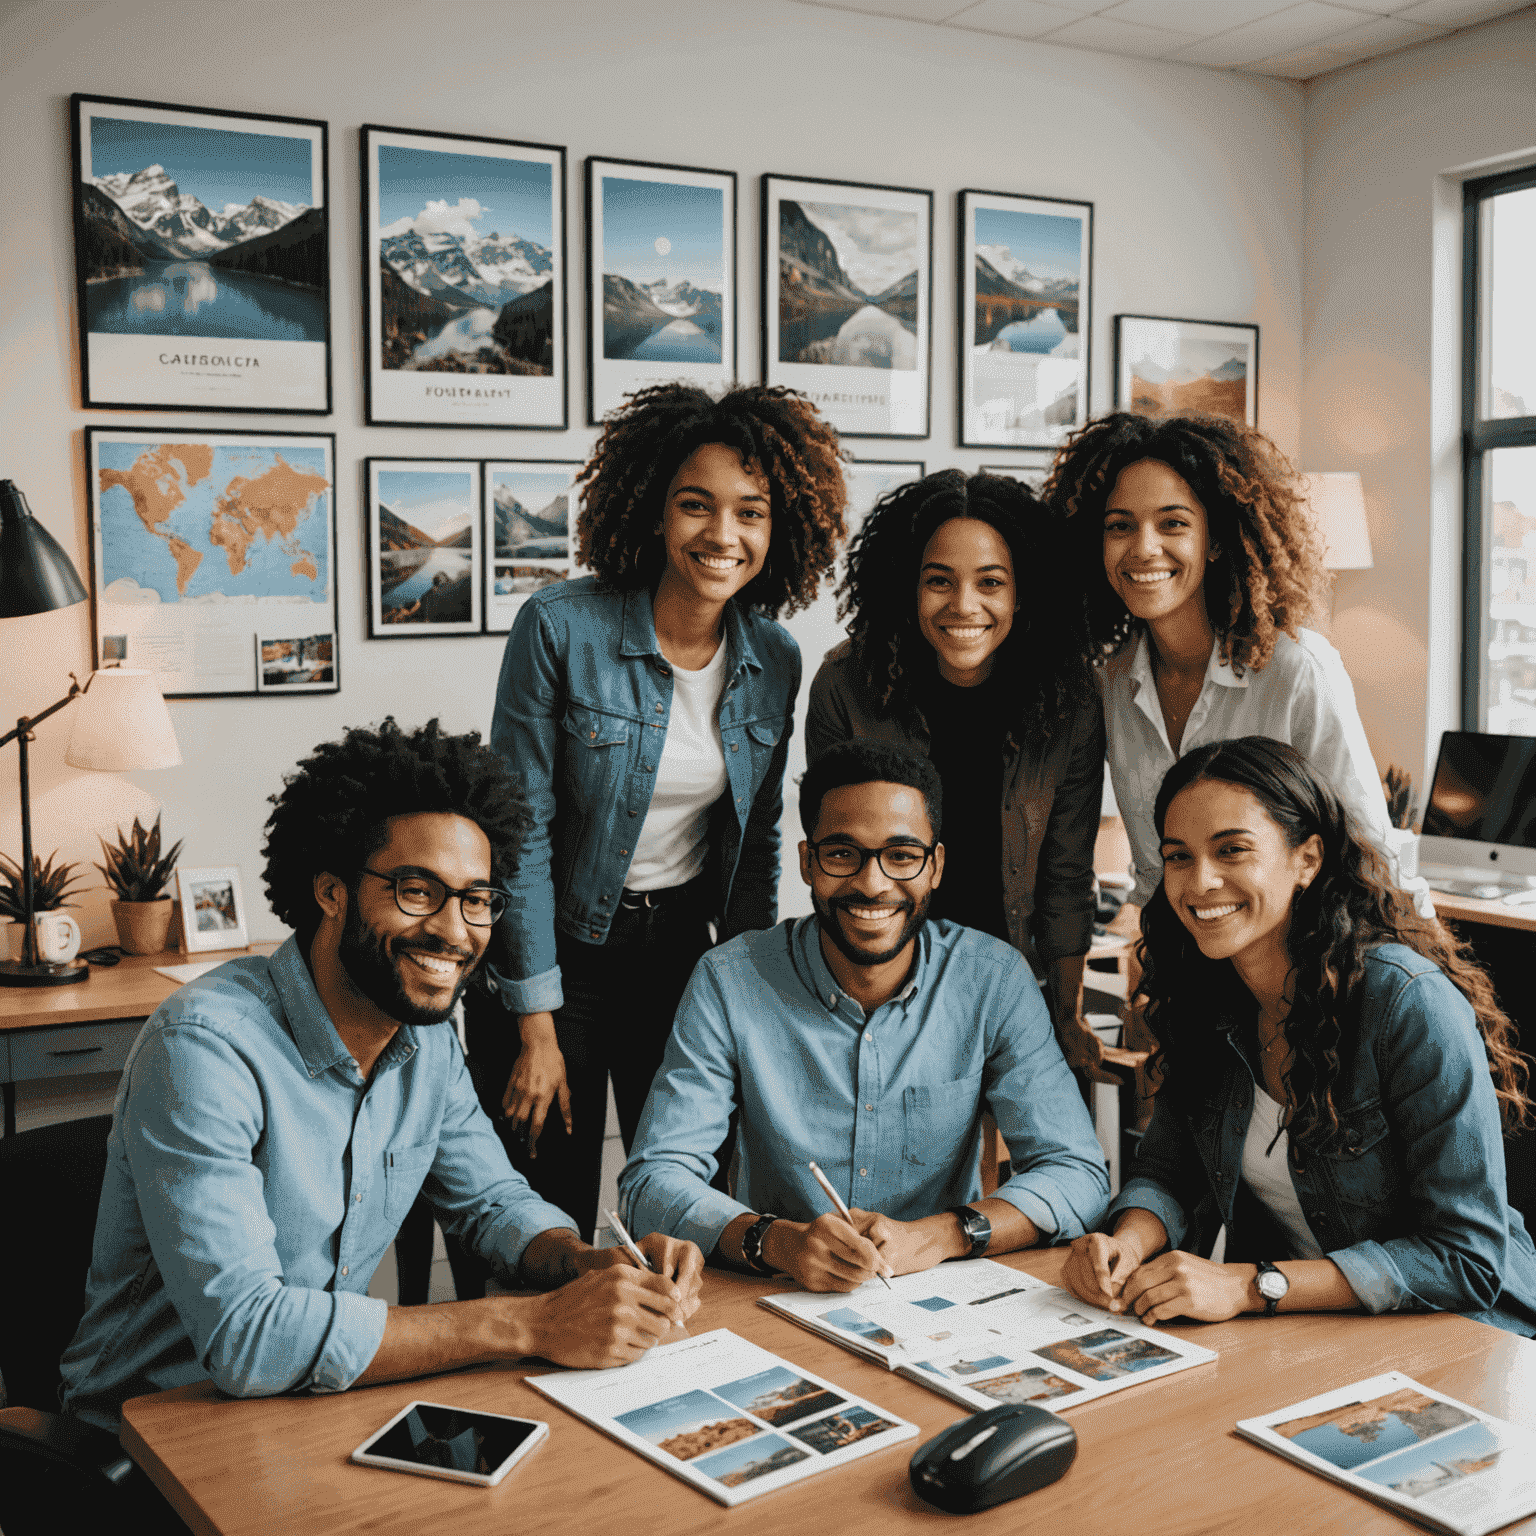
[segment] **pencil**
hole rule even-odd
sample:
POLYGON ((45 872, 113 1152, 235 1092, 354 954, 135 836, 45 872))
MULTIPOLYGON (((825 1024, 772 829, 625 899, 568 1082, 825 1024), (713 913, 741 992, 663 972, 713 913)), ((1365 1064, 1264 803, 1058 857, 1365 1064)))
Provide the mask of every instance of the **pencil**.
MULTIPOLYGON (((851 1216, 849 1209, 816 1162, 811 1160, 807 1166, 820 1186, 833 1202, 837 1211, 843 1219, 852 1225, 851 1216)), ((878 1276, 887 1289, 892 1289, 890 1282, 883 1273, 878 1276)))

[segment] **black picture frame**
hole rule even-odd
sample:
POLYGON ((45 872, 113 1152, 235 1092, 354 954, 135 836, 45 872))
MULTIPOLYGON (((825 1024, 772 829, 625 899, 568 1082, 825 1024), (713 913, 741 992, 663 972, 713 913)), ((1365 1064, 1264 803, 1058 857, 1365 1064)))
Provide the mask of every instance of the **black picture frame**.
MULTIPOLYGON (((359 132, 365 423, 407 427, 563 431, 569 427, 568 223, 565 146, 364 123, 359 132), (468 227, 484 215, 504 215, 518 193, 507 171, 491 205, 465 195, 465 184, 482 185, 494 160, 549 167, 549 247, 513 232, 503 240, 501 230, 474 232, 471 242, 449 229, 459 249, 437 248, 400 256, 407 270, 435 271, 420 290, 403 292, 384 282, 382 243, 404 237, 383 235, 379 209, 390 194, 374 164, 380 150, 452 156, 474 163, 442 190, 455 197, 454 207, 434 221, 468 227), (446 343, 438 355, 483 363, 481 350, 496 354, 498 372, 398 367, 406 341, 385 335, 391 319, 406 324, 438 325, 438 331, 411 346, 434 346, 449 332, 477 348, 472 354, 446 343), (536 298, 545 285, 535 281, 548 261, 548 305, 536 298), (482 254, 493 237, 497 242, 488 267, 482 254), (465 381, 457 385, 438 381, 443 374, 465 381), (514 355, 510 347, 538 353, 538 357, 514 355), (495 307, 496 319, 487 326, 483 316, 495 307), (473 215, 464 208, 469 200, 478 204, 473 215), (475 283, 467 296, 458 290, 475 283)), ((391 261, 391 277, 407 291, 414 287, 391 261)), ((401 179, 421 196, 419 178, 401 179)), ((425 204, 415 223, 429 216, 425 204)))
POLYGON ((70 96, 73 224, 82 408, 327 416, 333 411, 328 124, 321 120, 77 93, 70 96), (236 214, 215 213, 177 181, 177 161, 201 133, 239 133, 238 123, 249 125, 240 142, 230 141, 227 166, 214 170, 204 143, 193 174, 227 200, 264 138, 273 142, 266 184, 279 174, 301 184, 298 157, 291 149, 280 159, 277 145, 309 140, 308 193, 320 199, 283 218, 293 204, 257 192, 236 214), (103 168, 96 165, 98 138, 92 107, 122 109, 99 120, 113 123, 112 149, 130 159, 153 155, 144 165, 107 172, 109 135, 100 134, 103 168), (289 137, 255 125, 277 124, 300 130, 289 137), (235 181, 220 186, 233 168, 235 181))
POLYGON ((924 189, 772 173, 761 176, 760 291, 760 337, 763 381, 801 389, 842 436, 881 439, 925 439, 931 434, 933 305, 933 191, 924 189), (821 286, 826 302, 792 322, 806 340, 793 359, 780 356, 802 338, 785 336, 782 280, 784 269, 782 205, 811 199, 784 195, 802 188, 825 188, 847 196, 831 206, 913 217, 912 329, 897 312, 905 308, 906 274, 872 294, 856 286, 842 267, 831 238, 800 209, 801 219, 814 233, 795 227, 795 236, 812 256, 811 262, 790 258, 821 286), (845 337, 846 325, 868 307, 881 312, 893 323, 845 337), (911 333, 911 369, 894 361, 907 351, 902 332, 911 333), (913 391, 899 388, 908 373, 915 375, 917 399, 902 398, 913 391), (839 357, 888 357, 885 363, 839 361, 839 357), (805 358, 813 349, 831 355, 805 358))
POLYGON ((381 455, 363 460, 363 551, 367 597, 368 639, 393 640, 459 637, 484 633, 484 554, 483 461, 477 458, 381 455), (386 586, 382 578, 382 512, 387 511, 405 525, 399 550, 439 548, 456 569, 453 550, 461 544, 455 530, 446 538, 433 536, 441 526, 421 529, 412 524, 410 503, 395 502, 401 513, 383 505, 378 477, 380 472, 419 476, 421 494, 437 494, 441 503, 441 488, 430 485, 424 476, 452 479, 463 473, 470 478, 462 491, 463 528, 469 533, 469 564, 460 570, 433 572, 419 594, 412 593, 412 613, 391 620, 385 609, 401 609, 404 603, 385 602, 406 582, 415 580, 436 556, 411 564, 403 578, 386 586), (460 596, 468 602, 464 618, 433 616, 434 607, 450 605, 456 610, 460 596))
MULTIPOLYGON (((677 379, 717 392, 737 381, 739 361, 738 176, 732 171, 603 156, 588 156, 584 168, 586 252, 585 257, 585 309, 587 336, 586 408, 588 425, 596 425, 632 390, 677 379), (604 246, 607 227, 606 204, 598 199, 597 184, 608 167, 635 173, 660 172, 693 179, 686 182, 639 174, 633 178, 659 186, 709 188, 711 180, 722 197, 721 261, 718 330, 719 360, 706 362, 677 357, 649 362, 607 357, 607 316, 611 302, 628 301, 638 324, 654 319, 643 312, 646 299, 658 308, 655 294, 621 274, 609 274, 604 246), (609 295, 609 276, 640 292, 609 295)), ((710 292, 687 279, 670 286, 683 304, 708 298, 710 292)), ((701 313, 707 317, 701 329, 708 335, 708 305, 703 303, 686 315, 682 309, 665 311, 692 324, 701 313)), ((655 340, 654 335, 643 338, 641 346, 655 340)), ((654 316, 659 326, 673 327, 654 316)))
MULTIPOLYGON (((93 663, 147 667, 156 673, 166 698, 257 697, 297 692, 340 692, 335 433, 90 425, 84 429, 93 663), (301 579, 304 559, 316 563, 313 541, 304 542, 302 524, 309 515, 294 513, 292 527, 285 528, 268 495, 244 510, 237 500, 219 492, 236 478, 251 480, 252 464, 231 465, 227 480, 214 482, 218 446, 229 444, 235 450, 270 449, 286 474, 298 477, 286 488, 291 499, 317 471, 298 460, 298 451, 312 443, 324 446, 321 461, 327 498, 325 600, 302 609, 290 599, 263 610, 258 596, 278 594, 248 594, 236 590, 224 596, 258 595, 257 603, 229 602, 221 648, 208 645, 210 624, 200 624, 193 668, 168 666, 174 643, 195 630, 176 610, 207 560, 221 558, 230 583, 252 585, 267 577, 251 567, 276 542, 290 576, 301 579), (272 689, 259 686, 260 645, 263 639, 332 637, 331 684, 307 685, 303 690, 272 689), (140 535, 164 540, 174 572, 151 572, 135 562, 140 535), (182 511, 191 497, 208 496, 206 549, 195 543, 182 511), (111 593, 120 581, 157 589, 154 600, 112 601, 111 593), (103 446, 119 444, 144 450, 124 466, 101 464, 103 446), (103 508, 105 492, 121 488, 130 500, 129 506, 103 508), (178 687, 207 657, 205 686, 178 687), (236 676, 237 658, 248 668, 248 687, 216 686, 236 676), (173 578, 176 592, 168 597, 156 584, 163 575, 173 578)), ((199 612, 218 611, 201 591, 199 612)), ((147 557, 159 554, 150 543, 141 547, 147 557)), ((276 462, 256 478, 279 473, 276 462)))
MULTIPOLYGON (((1219 415, 1257 427, 1258 414, 1260 326, 1252 323, 1204 320, 1135 314, 1117 314, 1114 318, 1114 409, 1145 415, 1200 413, 1219 415), (1146 342, 1154 340, 1186 346, 1203 344, 1218 351, 1241 344, 1244 348, 1243 379, 1244 406, 1241 414, 1232 414, 1228 398, 1233 379, 1215 377, 1208 369, 1205 374, 1178 383, 1171 378, 1150 383, 1140 379, 1141 393, 1132 384, 1132 354, 1146 356, 1146 342), (1187 334, 1158 337, 1153 332, 1138 338, 1136 329, 1158 326, 1180 328, 1187 334), (1151 403, 1144 391, 1156 390, 1161 411, 1143 408, 1151 403), (1251 333, 1251 342, 1244 340, 1245 333, 1251 333)), ((1198 358, 1186 361, 1185 372, 1198 358)))
MULTIPOLYGON (((520 562, 515 574, 539 579, 536 573, 563 569, 563 574, 546 580, 568 579, 580 573, 575 551, 576 477, 582 466, 582 460, 500 459, 482 461, 481 489, 483 516, 482 549, 483 631, 488 634, 509 634, 518 610, 536 585, 498 596, 495 586, 500 569, 510 562, 520 562), (566 501, 563 555, 533 545, 525 551, 514 550, 499 555, 494 478, 497 472, 564 479, 566 501)), ((534 527, 533 531, 555 539, 554 529, 534 527)))

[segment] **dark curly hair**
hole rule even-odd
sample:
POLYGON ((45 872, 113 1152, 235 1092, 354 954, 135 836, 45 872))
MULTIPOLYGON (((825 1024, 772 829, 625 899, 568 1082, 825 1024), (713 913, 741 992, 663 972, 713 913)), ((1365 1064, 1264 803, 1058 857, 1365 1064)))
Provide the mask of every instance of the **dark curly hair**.
POLYGON ((1095 658, 1100 660, 1128 639, 1138 624, 1103 575, 1102 519, 1120 472, 1147 458, 1164 464, 1186 480, 1206 512, 1210 544, 1219 553, 1203 574, 1209 620, 1221 638, 1222 657, 1239 668, 1261 668, 1269 661, 1281 630, 1295 638, 1329 590, 1323 543, 1305 509, 1306 496, 1297 473, 1275 444, 1259 430, 1221 417, 1198 415, 1157 418, 1117 412, 1090 422, 1073 433, 1057 457, 1044 496, 1069 519, 1076 569, 1087 574, 1086 605, 1095 658))
POLYGON ((445 735, 436 719, 407 734, 388 716, 377 729, 348 728, 340 741, 322 743, 285 778, 283 791, 268 798, 275 808, 266 822, 264 883, 272 910, 308 946, 321 919, 312 884, 317 873, 328 872, 354 885, 358 871, 387 840, 389 819, 416 813, 451 813, 476 823, 486 835, 491 847, 493 883, 505 885, 531 818, 521 794, 499 755, 480 743, 479 732, 445 735))
MULTIPOLYGON (((1524 1092, 1529 1070, 1514 1044, 1512 1024, 1499 1005, 1487 974, 1441 924, 1418 916, 1409 897, 1391 885, 1376 851, 1357 834, 1340 800, 1295 748, 1271 738, 1251 736, 1205 745, 1184 756, 1166 775, 1156 800, 1154 817, 1160 837, 1172 799, 1192 784, 1208 780, 1240 786, 1256 798, 1294 849, 1316 834, 1323 847, 1322 863, 1310 884, 1294 896, 1287 945, 1294 966, 1291 1008, 1283 1027, 1291 1062, 1283 1077, 1287 1104, 1295 1109, 1289 1134, 1293 1158, 1301 1147, 1329 1148, 1340 1130, 1332 1089, 1355 1045, 1363 1000, 1366 955, 1375 945, 1403 943, 1438 966, 1473 1008, 1507 1129, 1530 1123, 1532 1103, 1524 1092)), ((1161 1046, 1153 1069, 1164 1074, 1164 1091, 1196 1100, 1215 1089, 1220 1034, 1253 1013, 1253 1000, 1230 961, 1207 959, 1159 887, 1142 913, 1140 947, 1147 1022, 1161 1046)))
POLYGON ((995 653, 993 676, 1008 676, 1017 713, 1007 732, 1015 751, 1067 716, 1092 693, 1092 677, 1085 660, 1089 640, 1081 605, 1067 584, 1048 579, 1025 588, 1026 570, 1055 571, 1064 563, 1063 533, 1060 523, 1026 487, 1010 477, 948 469, 896 488, 876 503, 852 541, 839 594, 839 616, 847 618, 860 680, 879 710, 910 725, 923 723, 911 684, 935 675, 938 657, 918 627, 917 588, 923 552, 938 529, 953 518, 973 518, 996 530, 1010 551, 1020 605, 1009 633, 995 653))
POLYGON ((701 446, 718 443, 736 450, 748 472, 761 472, 769 485, 772 521, 769 549, 763 568, 739 595, 742 603, 772 617, 806 607, 815 599, 823 575, 831 569, 844 535, 845 493, 837 435, 807 399, 783 387, 743 386, 730 388, 717 400, 700 387, 673 382, 636 391, 605 420, 598 444, 577 479, 584 486, 577 525, 578 559, 609 587, 620 591, 655 587, 665 567, 666 555, 661 533, 666 494, 681 465, 701 446))
POLYGON ((916 789, 922 794, 935 841, 941 836, 943 802, 942 781, 930 758, 905 746, 866 740, 851 740, 832 746, 812 763, 800 780, 799 808, 802 827, 808 840, 814 835, 824 797, 837 788, 868 783, 893 783, 916 789))

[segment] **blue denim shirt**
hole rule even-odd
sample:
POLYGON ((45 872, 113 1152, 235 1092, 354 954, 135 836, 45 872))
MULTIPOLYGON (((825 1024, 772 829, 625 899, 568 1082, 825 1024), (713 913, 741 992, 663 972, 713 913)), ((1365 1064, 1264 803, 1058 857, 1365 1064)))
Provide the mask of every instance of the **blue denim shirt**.
MULTIPOLYGON (((1366 1311, 1453 1310, 1529 1336, 1536 1331, 1536 1252, 1520 1214, 1507 1204, 1501 1117, 1472 1007, 1436 965, 1407 946, 1389 943, 1369 953, 1357 1041, 1333 1089, 1342 1135, 1332 1152, 1306 1152, 1291 1174, 1299 1203, 1320 1248, 1342 1271, 1366 1311)), ((1211 1049, 1230 1056, 1214 1098, 1193 1105, 1167 1090, 1159 1097, 1130 1180, 1111 1208, 1106 1227, 1127 1207, 1147 1208, 1162 1221, 1172 1246, 1207 1252, 1219 1225, 1228 1225, 1228 1260, 1284 1259, 1284 1251, 1257 1251, 1276 1237, 1244 1186, 1248 1224, 1239 1192, 1242 1151, 1259 1077, 1252 1038, 1213 1028, 1211 1049)))
POLYGON ((61 1362, 67 1410, 113 1431, 126 1398, 208 1378, 235 1396, 263 1396, 294 1389, 341 1392, 367 1368, 383 1338, 387 1304, 366 1294, 374 1270, 423 1186, 446 1230, 456 1232, 513 1284, 523 1250, 538 1233, 576 1223, 534 1194, 511 1166, 476 1098, 452 1027, 401 1027, 365 1083, 318 996, 296 939, 289 939, 273 956, 237 959, 175 992, 149 1019, 130 1053, 117 1095, 82 1322, 61 1362))
POLYGON ((806 1166, 815 1159, 849 1205, 912 1221, 980 1198, 979 1129, 982 1109, 990 1107, 1012 1155, 1012 1175, 996 1192, 1057 1241, 1071 1240, 1099 1221, 1110 1193, 1105 1162, 1072 1072, 1065 1066, 1039 986, 1019 953, 1000 940, 947 921, 928 921, 918 932, 913 970, 897 996, 869 1013, 837 987, 821 951, 817 918, 811 916, 747 934, 705 953, 693 973, 620 1182, 620 1199, 633 1230, 660 1230, 695 1242, 708 1254, 731 1221, 748 1210, 809 1221, 830 1207, 806 1166), (739 1103, 737 1200, 710 1187, 731 1110, 739 1103))
MULTIPOLYGON (((670 715, 673 673, 656 640, 650 592, 607 592, 589 577, 546 586, 523 605, 508 636, 489 739, 524 787, 535 822, 521 849, 508 906, 497 935, 493 976, 505 1005, 516 1014, 552 1010, 563 1002, 555 945, 555 930, 598 945, 607 935, 650 803, 670 715)), ((711 814, 705 875, 712 885, 722 939, 776 921, 782 783, 801 669, 798 645, 779 624, 732 602, 725 607, 727 678, 718 716, 729 784, 711 814)))

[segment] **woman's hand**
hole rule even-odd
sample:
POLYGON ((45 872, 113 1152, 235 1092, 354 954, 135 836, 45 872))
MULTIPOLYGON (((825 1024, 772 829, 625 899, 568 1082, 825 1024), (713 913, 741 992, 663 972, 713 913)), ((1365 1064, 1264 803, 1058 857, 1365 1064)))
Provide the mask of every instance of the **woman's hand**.
POLYGON ((1134 1312, 1140 1321, 1151 1324, 1179 1317, 1208 1321, 1224 1321, 1250 1308, 1254 1266, 1220 1264, 1174 1249, 1143 1264, 1125 1281, 1118 1303, 1110 1310, 1134 1312))
POLYGON ((1125 1284, 1141 1262, 1140 1245, 1121 1235, 1109 1236, 1095 1231, 1073 1240, 1062 1276, 1063 1284, 1082 1300, 1110 1311, 1124 1311, 1120 1298, 1125 1284))
POLYGON ((502 1099, 503 1112, 516 1128, 521 1127, 529 1157, 536 1158, 536 1147, 552 1103, 557 1100, 567 1135, 572 1133, 570 1098, 563 1055, 557 1045, 552 1013, 521 1015, 518 1020, 522 1049, 515 1063, 502 1099))

